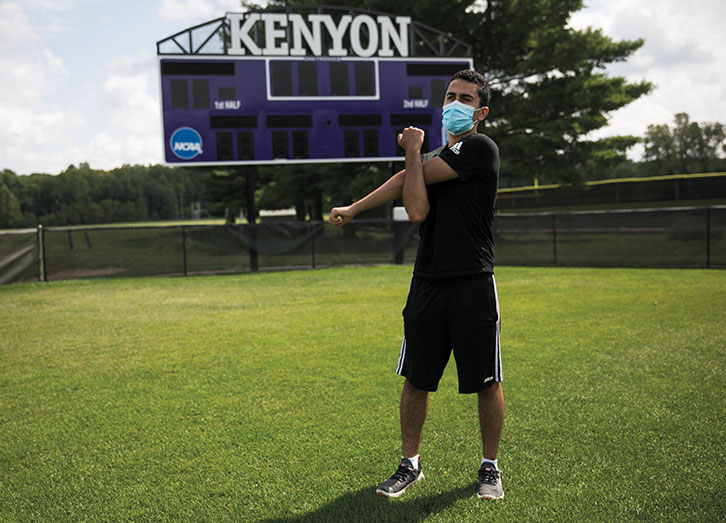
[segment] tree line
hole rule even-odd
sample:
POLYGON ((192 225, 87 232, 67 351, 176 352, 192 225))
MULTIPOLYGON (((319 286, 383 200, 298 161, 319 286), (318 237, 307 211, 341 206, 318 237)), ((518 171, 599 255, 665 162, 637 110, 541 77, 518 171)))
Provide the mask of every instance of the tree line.
POLYGON ((205 167, 171 167, 160 165, 127 165, 108 171, 92 169, 86 162, 76 166, 72 165, 57 175, 38 173, 20 176, 8 169, 0 170, 0 228, 70 225, 192 219, 197 205, 204 217, 226 217, 231 222, 248 213, 248 191, 252 189, 255 209, 278 209, 295 208, 298 220, 312 219, 321 220, 325 208, 335 201, 351 200, 388 178, 391 173, 391 165, 387 163, 275 166, 217 169, 205 167), (251 187, 247 179, 251 176, 253 182, 251 187))
POLYGON ((57 175, 37 173, 25 176, 19 176, 7 169, 0 171, 0 227, 29 227, 41 223, 45 225, 67 225, 173 219, 184 215, 185 203, 203 197, 203 173, 183 168, 175 169, 159 165, 146 166, 138 165, 126 165, 110 171, 93 170, 87 163, 82 163, 77 167, 72 165, 57 175))

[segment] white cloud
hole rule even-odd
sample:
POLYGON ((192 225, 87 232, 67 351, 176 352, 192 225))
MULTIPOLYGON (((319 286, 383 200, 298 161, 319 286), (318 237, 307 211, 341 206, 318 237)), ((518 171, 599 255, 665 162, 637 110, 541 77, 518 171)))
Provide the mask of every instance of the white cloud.
POLYGON ((569 24, 576 28, 592 27, 601 28, 605 34, 617 40, 625 39, 632 40, 643 38, 645 45, 633 55, 625 65, 629 71, 646 71, 651 68, 668 68, 679 65, 692 65, 696 63, 715 63, 724 56, 722 46, 725 41, 720 27, 721 21, 726 15, 726 3, 706 1, 694 2, 692 10, 686 10, 682 2, 674 0, 645 0, 635 3, 629 0, 594 0, 588 4, 588 9, 574 13, 569 24))
MULTIPOLYGON (((96 70, 107 72, 99 81, 76 71, 70 71, 55 49, 59 35, 63 38, 81 38, 67 24, 59 23, 59 15, 64 14, 72 24, 76 13, 60 13, 66 9, 73 9, 77 2, 69 1, 48 3, 41 0, 33 0, 26 2, 0 2, 0 33, 5 44, 0 47, 0 70, 4 71, 0 87, 0 169, 9 168, 21 174, 36 172, 58 173, 71 164, 87 161, 95 168, 109 169, 127 163, 156 163, 162 160, 161 122, 156 79, 158 67, 153 51, 119 58, 109 64, 96 66, 96 70), (73 93, 84 92, 82 99, 73 93)), ((76 57, 71 56, 70 63, 77 62, 76 57)))
POLYGON ((62 11, 67 11, 78 7, 78 0, 27 0, 23 3, 34 10, 55 11, 57 12, 62 11))
POLYGON ((159 15, 166 20, 185 22, 192 24, 199 23, 223 16, 225 12, 238 12, 243 11, 240 0, 162 0, 158 10, 159 15))
POLYGON ((0 34, 4 43, 0 48, 0 60, 3 72, 3 80, 0 84, 0 100, 10 101, 13 94, 23 96, 23 101, 27 101, 57 86, 58 81, 66 77, 68 73, 63 64, 63 60, 44 45, 41 37, 33 26, 22 5, 16 2, 0 4, 0 34))
POLYGON ((163 0, 158 10, 160 15, 167 20, 182 21, 206 20, 214 17, 215 11, 211 1, 197 0, 163 0))
POLYGON ((36 111, 13 107, 1 106, 0 111, 0 119, 5 123, 0 130, 0 139, 2 160, 10 166, 22 165, 21 173, 48 172, 48 165, 54 166, 54 173, 74 162, 72 152, 75 146, 72 137, 75 132, 83 126, 83 120, 80 115, 55 109, 36 111))
POLYGON ((88 160, 95 168, 110 169, 126 163, 158 163, 162 157, 161 123, 158 99, 152 95, 154 80, 152 73, 156 71, 156 62, 153 56, 145 52, 135 56, 123 57, 109 64, 107 76, 102 85, 102 95, 98 112, 100 116, 98 128, 103 130, 91 139, 88 148, 88 160))
MULTIPOLYGON (((652 93, 611 114, 610 126, 591 134, 593 138, 622 134, 643 136, 649 124, 672 124, 674 115, 679 112, 686 112, 696 121, 726 121, 726 40, 721 25, 726 15, 726 3, 721 0, 697 0, 687 5, 678 0, 594 0, 586 4, 586 9, 574 14, 570 22, 571 26, 578 29, 590 26, 602 29, 605 34, 616 40, 644 38, 645 44, 625 62, 613 64, 607 68, 610 75, 624 76, 633 82, 645 80, 652 82, 655 86, 652 93)), ((637 159, 642 153, 642 146, 632 152, 631 156, 637 159)))
POLYGON ((62 59, 46 46, 41 35, 31 22, 26 10, 28 5, 17 2, 0 3, 0 33, 3 39, 3 45, 0 49, 0 68, 3 72, 3 79, 0 83, 0 120, 3 124, 0 128, 0 168, 20 166, 23 172, 43 171, 50 163, 59 169, 70 163, 64 159, 65 153, 72 145, 69 132, 79 128, 84 121, 80 115, 57 105, 52 101, 54 96, 68 81, 69 73, 62 59))

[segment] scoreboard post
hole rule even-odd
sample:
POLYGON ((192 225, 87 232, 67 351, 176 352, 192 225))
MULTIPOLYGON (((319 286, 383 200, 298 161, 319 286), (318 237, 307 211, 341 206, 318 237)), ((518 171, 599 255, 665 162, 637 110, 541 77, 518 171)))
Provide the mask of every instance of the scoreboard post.
POLYGON ((457 70, 473 68, 470 46, 449 35, 405 17, 351 8, 319 7, 295 7, 243 13, 233 13, 177 33, 156 43, 159 62, 165 163, 172 165, 237 165, 334 162, 399 161, 404 157, 395 137, 405 126, 416 125, 426 132, 424 148, 433 149, 445 143, 441 123, 441 107, 447 80, 457 70))

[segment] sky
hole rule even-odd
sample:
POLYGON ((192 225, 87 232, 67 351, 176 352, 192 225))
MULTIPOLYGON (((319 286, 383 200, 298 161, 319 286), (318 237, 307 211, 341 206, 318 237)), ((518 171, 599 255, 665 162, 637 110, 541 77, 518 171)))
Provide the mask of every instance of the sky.
MULTIPOLYGON (((0 0, 0 167, 22 175, 37 172, 57 174, 72 164, 87 162, 94 168, 107 170, 126 164, 154 164, 163 162, 158 61, 156 55, 156 41, 229 12, 241 12, 239 0, 129 0, 122 2, 107 0, 0 0)), ((722 24, 726 16, 726 2, 719 0, 585 0, 586 8, 573 14, 569 24, 576 29, 596 27, 615 40, 645 38, 645 45, 626 62, 613 64, 606 71, 633 81, 649 80, 657 86, 652 93, 610 114, 610 125, 589 135, 591 139, 624 134, 643 136, 649 124, 672 124, 675 113, 686 112, 696 121, 726 122, 726 36, 722 24)), ((642 154, 642 146, 637 146, 628 154, 637 161, 642 154)))

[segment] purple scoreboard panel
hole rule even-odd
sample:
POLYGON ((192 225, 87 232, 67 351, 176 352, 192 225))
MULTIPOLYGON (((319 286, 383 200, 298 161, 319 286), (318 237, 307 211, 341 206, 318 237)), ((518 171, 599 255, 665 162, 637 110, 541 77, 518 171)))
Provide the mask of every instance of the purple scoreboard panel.
MULTIPOLYGON (((231 15, 219 20, 218 34, 225 31, 224 47, 213 56, 195 51, 193 46, 183 52, 159 52, 162 111, 166 163, 196 165, 341 162, 346 161, 387 161, 403 159, 403 152, 396 142, 396 136, 405 126, 414 125, 426 131, 425 150, 440 146, 444 139, 441 123, 441 108, 447 83, 453 72, 474 67, 470 57, 441 56, 395 56, 390 42, 396 43, 398 52, 413 53, 415 46, 404 39, 422 32, 408 18, 398 17, 391 21, 380 13, 348 10, 349 14, 300 16, 292 13, 231 15), (253 42, 252 29, 254 23, 264 26, 268 48, 253 42), (331 49, 321 51, 319 32, 328 27, 331 49), (264 56, 268 50, 279 56, 264 56), (308 48, 302 48, 308 34, 308 48)), ((180 48, 187 39, 179 34, 167 39, 180 48)))

